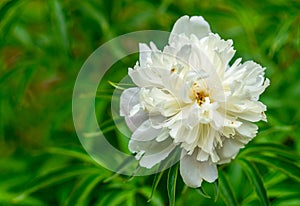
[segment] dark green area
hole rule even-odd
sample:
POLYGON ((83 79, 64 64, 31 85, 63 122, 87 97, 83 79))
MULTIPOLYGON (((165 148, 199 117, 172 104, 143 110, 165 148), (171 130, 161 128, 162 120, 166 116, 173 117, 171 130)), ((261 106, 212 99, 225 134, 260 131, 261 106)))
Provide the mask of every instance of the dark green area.
MULTIPOLYGON (((258 205, 300 205, 300 172, 299 165, 300 143, 300 111, 299 107, 300 85, 300 2, 296 0, 231 1, 167 0, 112 0, 90 1, 78 0, 1 0, 0 5, 0 199, 0 205, 166 205, 170 203, 177 205, 258 205), (81 67, 90 54, 103 43, 115 37, 130 32, 149 29, 170 31, 175 21, 183 15, 202 15, 210 24, 213 32, 218 33, 225 39, 233 39, 236 52, 235 58, 242 57, 244 61, 252 59, 267 68, 266 75, 271 81, 271 85, 260 99, 268 106, 268 123, 259 123, 260 130, 258 135, 238 156, 231 164, 218 167, 221 172, 218 186, 219 194, 215 203, 216 192, 213 184, 204 183, 201 191, 186 188, 175 168, 156 178, 154 182, 156 190, 152 195, 152 185, 155 176, 131 178, 122 175, 109 178, 113 173, 96 164, 84 151, 76 135, 72 119, 72 92, 76 77, 81 67)), ((102 129, 106 129, 111 142, 125 151, 127 146, 121 134, 112 127, 109 99, 114 87, 105 82, 99 88, 99 95, 96 99, 99 123, 102 129)), ((119 62, 114 73, 108 74, 106 78, 117 83, 137 59, 137 55, 132 55, 129 59, 119 62)))

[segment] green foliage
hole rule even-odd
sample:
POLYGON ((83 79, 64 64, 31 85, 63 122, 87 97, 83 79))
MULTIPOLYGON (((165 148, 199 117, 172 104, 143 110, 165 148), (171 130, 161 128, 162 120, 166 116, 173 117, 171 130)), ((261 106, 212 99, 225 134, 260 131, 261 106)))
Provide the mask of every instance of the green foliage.
POLYGON ((176 191, 176 185, 178 174, 178 164, 176 164, 176 165, 170 168, 168 174, 167 187, 169 200, 169 204, 170 206, 174 206, 176 201, 175 197, 176 191))
MULTIPOLYGON (((126 205, 130 206, 139 205, 270 205, 282 206, 289 205, 300 205, 300 137, 300 112, 298 100, 300 93, 300 58, 300 2, 295 0, 285 1, 240 1, 154 0, 120 0, 103 1, 59 0, 44 1, 40 0, 25 1, 17 0, 2 0, 0 4, 0 174, 0 205, 126 205), (262 100, 268 107, 267 115, 268 123, 259 123, 260 129, 258 136, 244 148, 230 164, 219 166, 219 181, 212 184, 204 183, 200 190, 185 187, 179 174, 178 164, 171 168, 166 172, 144 177, 130 177, 114 174, 99 165, 85 152, 77 138, 72 121, 72 93, 77 74, 88 56, 103 43, 115 37, 129 32, 148 29, 169 31, 176 19, 184 14, 191 15, 202 15, 207 19, 213 30, 225 39, 233 39, 238 56, 242 56, 244 60, 253 59, 266 67, 266 75, 271 81, 271 85, 263 95, 262 100)), ((107 72, 97 92, 96 105, 97 118, 100 126, 113 145, 123 151, 128 153, 127 146, 128 141, 116 128, 115 123, 124 128, 124 123, 120 120, 112 120, 110 102, 114 87, 135 63, 139 56, 133 55, 115 64, 111 72, 107 72)), ((120 89, 130 86, 125 84, 120 89)))
POLYGON ((260 203, 265 206, 271 205, 270 204, 267 195, 265 187, 264 187, 262 178, 255 166, 251 164, 251 163, 247 161, 242 159, 242 164, 243 168, 246 172, 249 179, 252 183, 260 200, 260 203))

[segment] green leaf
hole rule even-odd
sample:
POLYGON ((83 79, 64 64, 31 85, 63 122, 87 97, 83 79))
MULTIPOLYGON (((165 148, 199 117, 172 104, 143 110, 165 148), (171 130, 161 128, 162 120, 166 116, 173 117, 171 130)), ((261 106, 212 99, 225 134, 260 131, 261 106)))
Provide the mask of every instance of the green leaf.
MULTIPOLYGON (((117 168, 115 173, 111 176, 105 179, 104 182, 106 183, 110 181, 120 175, 124 169, 128 169, 126 167, 130 164, 134 163, 135 161, 137 165, 138 163, 134 157, 132 156, 128 156, 121 165, 117 168)), ((133 177, 134 175, 134 171, 132 175, 133 177)))
POLYGON ((77 166, 67 166, 50 172, 37 178, 29 185, 28 189, 23 192, 17 197, 16 196, 16 200, 20 201, 27 197, 30 194, 36 191, 59 183, 64 182, 78 176, 85 174, 95 174, 104 175, 103 170, 101 170, 97 168, 92 168, 89 166, 79 165, 75 165, 77 166))
POLYGON ((153 181, 151 194, 148 200, 148 202, 150 202, 154 194, 154 192, 155 192, 158 185, 164 173, 164 171, 161 172, 157 173, 156 173, 153 181))
POLYGON ((212 197, 208 195, 202 187, 200 187, 195 190, 199 193, 199 194, 205 198, 211 199, 210 198, 212 197))
POLYGON ((115 206, 124 205, 128 197, 129 197, 136 192, 134 191, 129 191, 119 190, 115 190, 113 191, 106 194, 105 193, 105 197, 103 197, 99 198, 99 203, 98 203, 94 205, 101 206, 107 206, 107 205, 111 206, 115 206))
POLYGON ((175 204, 175 198, 176 188, 176 184, 178 173, 178 164, 176 164, 169 169, 167 183, 167 188, 169 200, 169 204, 170 206, 174 206, 175 204))
POLYGON ((84 12, 95 20, 98 24, 102 30, 102 31, 104 34, 105 38, 110 39, 112 36, 111 28, 108 21, 105 16, 94 7, 92 6, 90 2, 86 1, 79 1, 80 3, 80 7, 84 12))
POLYGON ((118 83, 110 81, 107 82, 116 89, 122 90, 122 91, 128 88, 134 87, 135 85, 134 84, 122 83, 118 83))
POLYGON ((88 197, 90 193, 93 189, 103 178, 103 176, 99 174, 92 174, 83 178, 75 188, 73 192, 71 193, 70 197, 67 201, 66 206, 72 206, 77 205, 79 206, 88 204, 88 197))
POLYGON ((221 171, 219 171, 219 175, 220 185, 219 184, 220 195, 224 203, 228 206, 235 206, 239 205, 235 195, 231 186, 227 179, 226 174, 221 171))
MULTIPOLYGON (((165 206, 165 205, 159 193, 155 193, 157 194, 154 194, 151 200, 151 201, 152 202, 147 204, 152 205, 165 206)), ((152 189, 153 188, 145 186, 141 188, 138 188, 136 192, 140 194, 146 198, 147 198, 151 195, 152 189)))
POLYGON ((0 20, 3 20, 4 16, 8 13, 8 11, 14 7, 20 0, 9 0, 11 1, 7 1, 0 9, 0 20))
POLYGON ((14 25, 18 22, 17 20, 20 15, 20 11, 21 5, 26 1, 15 0, 11 0, 6 3, 0 8, 0 41, 1 45, 4 41, 5 44, 5 38, 9 33, 13 25, 14 25))
POLYGON ((253 144, 248 146, 243 150, 240 152, 239 156, 242 157, 246 157, 250 154, 253 154, 270 153, 274 154, 288 158, 292 160, 296 160, 296 161, 300 159, 300 155, 294 152, 290 151, 290 149, 278 144, 261 143, 259 144, 253 144))
POLYGON ((300 201, 299 194, 294 194, 296 195, 292 195, 282 198, 277 198, 273 201, 272 202, 272 206, 298 206, 300 205, 300 201))
POLYGON ((53 15, 53 19, 55 24, 56 29, 55 33, 58 33, 60 38, 59 37, 59 42, 62 46, 65 51, 68 51, 69 46, 68 39, 67 29, 66 22, 63 12, 62 7, 60 3, 60 1, 56 0, 51 0, 53 1, 49 1, 51 10, 53 15))
POLYGON ((214 193, 215 195, 214 200, 216 203, 219 195, 219 184, 218 179, 213 183, 214 185, 214 193))
POLYGON ((267 196, 266 188, 264 187, 263 180, 256 167, 250 162, 244 159, 240 159, 240 163, 242 164, 242 167, 246 173, 249 179, 252 183, 255 188, 257 194, 262 205, 268 206, 270 203, 267 196))
MULTIPOLYGON (((0 191, 1 195, 0 196, 0 205, 18 205, 15 203, 17 203, 15 198, 17 195, 18 194, 8 192, 6 191, 0 191)), ((39 206, 46 206, 47 204, 39 199, 38 197, 28 197, 22 201, 22 205, 39 206)))
POLYGON ((168 168, 173 166, 175 162, 173 161, 175 161, 179 158, 180 152, 179 153, 179 148, 174 149, 170 155, 170 158, 159 164, 158 171, 162 171, 163 172, 156 173, 152 186, 152 190, 151 195, 149 198, 148 202, 150 202, 153 195, 161 178, 162 178, 164 171, 168 168))
POLYGON ((248 156, 247 159, 252 161, 260 163, 268 166, 280 171, 284 173, 295 180, 299 182, 300 182, 300 167, 292 162, 288 159, 280 157, 275 157, 264 155, 256 155, 254 156, 248 156))
POLYGON ((59 155, 63 155, 67 156, 81 160, 83 160, 85 162, 91 163, 97 166, 99 166, 99 164, 95 161, 82 150, 81 149, 73 148, 67 148, 69 149, 63 148, 48 148, 50 149, 46 149, 46 152, 53 154, 59 155))

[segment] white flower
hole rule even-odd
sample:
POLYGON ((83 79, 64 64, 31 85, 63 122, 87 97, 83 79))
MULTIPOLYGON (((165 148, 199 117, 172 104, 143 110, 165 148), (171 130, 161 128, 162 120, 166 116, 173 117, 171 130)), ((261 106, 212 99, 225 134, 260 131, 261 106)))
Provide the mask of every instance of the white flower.
POLYGON ((130 152, 137 153, 136 157, 142 167, 151 168, 166 158, 178 146, 181 150, 180 173, 185 183, 191 187, 200 187, 203 180, 210 182, 216 181, 218 175, 216 165, 229 162, 237 155, 238 151, 256 135, 258 127, 252 123, 262 120, 266 121, 266 106, 258 100, 260 95, 269 84, 269 80, 264 78, 264 68, 251 60, 241 64, 241 59, 237 59, 230 67, 229 63, 235 54, 231 40, 222 40, 218 34, 211 33, 208 23, 201 16, 182 16, 175 24, 170 35, 168 44, 160 52, 152 42, 149 47, 145 44, 140 44, 140 59, 133 69, 129 68, 129 75, 137 87, 127 89, 122 93, 120 114, 125 117, 126 123, 133 133, 129 145, 130 152))

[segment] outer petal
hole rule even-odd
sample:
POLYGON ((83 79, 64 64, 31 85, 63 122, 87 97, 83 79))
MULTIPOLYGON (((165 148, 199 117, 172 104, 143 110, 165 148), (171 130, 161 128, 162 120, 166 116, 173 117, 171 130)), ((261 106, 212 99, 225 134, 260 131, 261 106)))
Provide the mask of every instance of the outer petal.
POLYGON ((152 140, 158 136, 161 133, 161 129, 156 129, 152 127, 150 120, 147 120, 143 122, 138 129, 135 130, 131 137, 132 140, 143 141, 148 141, 152 140))
POLYGON ((141 68, 145 68, 148 61, 149 60, 151 60, 151 54, 152 50, 145 44, 144 43, 140 43, 139 46, 139 61, 141 68))
POLYGON ((129 143, 129 150, 132 152, 136 152, 137 154, 136 158, 139 159, 140 157, 140 163, 139 161, 140 166, 145 167, 149 169, 163 160, 171 153, 176 146, 176 144, 175 146, 170 138, 162 142, 157 142, 156 140, 148 141, 138 141, 131 139, 129 143))
POLYGON ((131 131, 135 131, 147 118, 148 120, 148 115, 142 110, 140 110, 132 116, 131 117, 130 113, 135 105, 136 106, 139 102, 139 93, 140 89, 136 87, 132 88, 130 88, 125 90, 122 94, 120 98, 120 115, 125 117, 126 124, 127 124, 131 131))
POLYGON ((222 164, 227 163, 231 161, 231 159, 235 158, 240 149, 241 148, 245 146, 242 143, 238 142, 233 139, 225 139, 223 142, 223 146, 219 149, 217 149, 217 153, 220 159, 218 163, 218 164, 222 164))
POLYGON ((209 24, 206 22, 202 16, 194 16, 190 18, 187 16, 183 16, 176 21, 170 35, 169 42, 170 43, 174 41, 178 35, 183 34, 185 34, 188 38, 192 33, 200 39, 206 36, 211 32, 209 24))
POLYGON ((184 154, 186 152, 183 152, 183 157, 180 162, 180 173, 182 177, 184 182, 189 186, 195 188, 200 187, 203 180, 203 179, 210 183, 215 181, 218 177, 217 168, 215 164, 211 164, 207 161, 201 162, 196 159, 197 154, 195 151, 192 156, 184 154))

